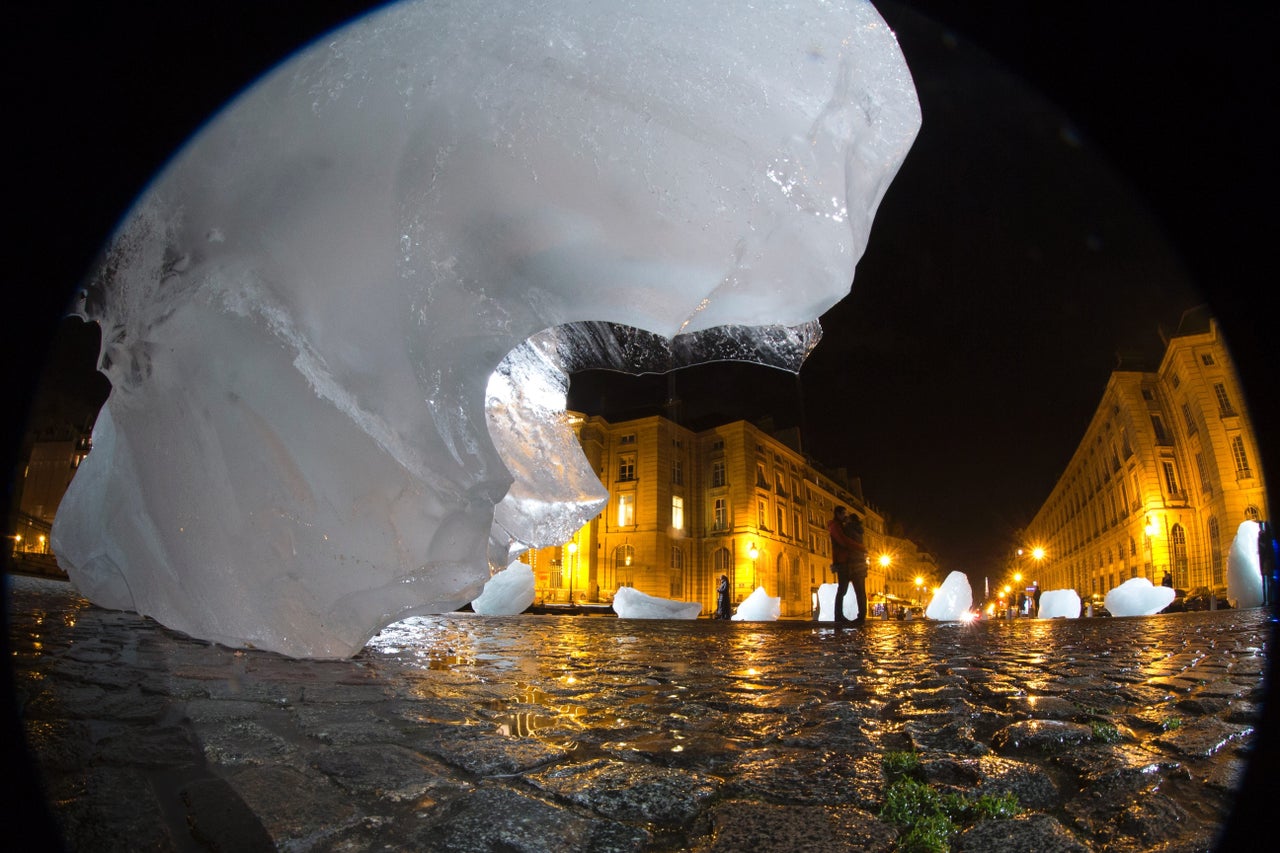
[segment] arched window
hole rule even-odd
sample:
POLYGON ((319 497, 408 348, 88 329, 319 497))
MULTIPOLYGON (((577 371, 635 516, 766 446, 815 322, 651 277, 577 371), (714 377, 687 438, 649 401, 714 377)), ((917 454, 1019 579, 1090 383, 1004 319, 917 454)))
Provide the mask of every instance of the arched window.
POLYGON ((1208 522, 1208 531, 1210 550, 1212 583, 1215 587, 1224 585, 1224 573, 1221 536, 1217 517, 1211 517, 1208 522))
POLYGON ((1173 562, 1175 585, 1180 588, 1189 588, 1187 548, 1185 532, 1181 524, 1175 524, 1170 532, 1171 557, 1173 562))
POLYGON ((1245 515, 1245 519, 1247 520, 1260 521, 1260 514, 1258 508, 1253 505, 1246 506, 1245 515))

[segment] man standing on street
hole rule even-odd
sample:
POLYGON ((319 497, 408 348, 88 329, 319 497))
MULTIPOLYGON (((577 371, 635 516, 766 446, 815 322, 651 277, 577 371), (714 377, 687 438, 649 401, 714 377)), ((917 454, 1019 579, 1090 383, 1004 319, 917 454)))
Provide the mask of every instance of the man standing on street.
POLYGON ((862 625, 866 621, 867 605, 865 585, 867 569, 865 548, 863 541, 861 521, 844 506, 836 506, 834 516, 827 526, 832 546, 833 570, 836 574, 838 585, 835 601, 835 622, 862 625), (852 581, 858 608, 857 618, 850 620, 844 614, 844 598, 852 581))

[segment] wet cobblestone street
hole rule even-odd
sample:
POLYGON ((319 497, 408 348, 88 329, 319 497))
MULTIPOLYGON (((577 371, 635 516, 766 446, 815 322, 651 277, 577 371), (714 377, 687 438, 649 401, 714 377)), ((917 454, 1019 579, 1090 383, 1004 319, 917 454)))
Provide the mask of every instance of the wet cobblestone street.
POLYGON ((952 851, 1204 851, 1213 847, 1257 738, 1271 630, 1265 610, 1183 613, 1131 619, 1019 620, 978 623, 874 622, 856 630, 812 623, 658 622, 594 616, 430 617, 393 625, 350 662, 299 661, 192 640, 135 615, 93 608, 62 582, 10 578, 12 662, 20 712, 54 817, 73 850, 771 851, 904 849, 903 827, 886 815, 887 757, 910 757, 909 777, 942 794, 1017 796, 1018 814, 957 824, 952 851))

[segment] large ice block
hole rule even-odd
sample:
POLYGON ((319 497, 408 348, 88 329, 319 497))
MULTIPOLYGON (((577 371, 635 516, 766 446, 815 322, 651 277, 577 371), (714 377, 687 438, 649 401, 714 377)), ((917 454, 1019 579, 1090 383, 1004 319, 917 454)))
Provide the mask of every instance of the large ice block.
POLYGON ((384 7, 291 57, 216 116, 158 175, 115 234, 78 310, 103 328, 100 368, 113 383, 87 458, 54 524, 53 547, 77 587, 96 604, 138 611, 196 637, 315 658, 349 657, 383 625, 412 615, 453 610, 478 596, 489 575, 525 548, 562 542, 597 511, 606 494, 577 450, 557 392, 567 368, 603 358, 640 371, 707 358, 748 358, 795 368, 817 338, 816 318, 847 293, 875 211, 920 127, 919 103, 895 38, 869 3, 852 0, 746 4, 734 0, 492 0, 486 3, 403 2, 384 7))
POLYGON ((649 595, 629 587, 624 586, 618 588, 614 595, 612 607, 620 618, 641 619, 696 619, 701 611, 702 603, 671 600, 649 595))
POLYGON ((1261 526, 1257 521, 1247 520, 1240 524, 1232 543, 1227 562, 1227 577, 1228 599, 1238 608, 1251 608, 1261 606, 1264 601, 1264 587, 1258 547, 1258 542, 1261 526))
POLYGON ((1041 596, 1038 607, 1037 616, 1041 618, 1079 618, 1081 611, 1081 600, 1078 593, 1072 589, 1045 590, 1041 596))
POLYGON ((1153 615, 1160 612, 1172 603, 1176 595, 1175 589, 1161 586, 1156 588, 1146 577, 1131 578, 1109 591, 1105 596, 1104 605, 1111 616, 1136 616, 1153 615))
POLYGON ((941 621, 957 621, 965 619, 971 615, 972 601, 972 590, 966 574, 953 570, 944 580, 926 607, 925 614, 926 618, 941 621))

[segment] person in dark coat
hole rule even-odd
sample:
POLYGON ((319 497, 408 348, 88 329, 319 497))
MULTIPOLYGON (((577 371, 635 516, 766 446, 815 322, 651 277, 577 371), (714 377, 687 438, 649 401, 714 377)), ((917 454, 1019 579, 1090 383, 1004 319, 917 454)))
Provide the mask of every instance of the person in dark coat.
POLYGON ((713 618, 720 619, 730 619, 729 581, 726 575, 722 575, 717 583, 717 601, 715 613, 713 618))
POLYGON ((836 597, 834 618, 837 623, 849 622, 856 625, 866 623, 867 599, 865 587, 867 570, 865 546, 863 542, 861 521, 842 506, 836 506, 834 515, 828 525, 828 532, 831 540, 833 563, 832 568, 836 575, 838 585, 836 597), (858 615, 853 621, 845 617, 843 607, 845 595, 852 583, 858 606, 858 615))

